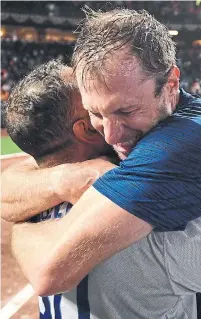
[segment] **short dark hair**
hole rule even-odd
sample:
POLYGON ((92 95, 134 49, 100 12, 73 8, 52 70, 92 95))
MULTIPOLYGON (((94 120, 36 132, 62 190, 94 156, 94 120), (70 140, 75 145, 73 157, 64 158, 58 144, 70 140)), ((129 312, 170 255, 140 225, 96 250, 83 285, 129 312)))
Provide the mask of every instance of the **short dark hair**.
POLYGON ((71 144, 73 139, 72 126, 75 112, 76 112, 73 101, 73 94, 78 92, 77 86, 72 75, 72 69, 67 67, 59 61, 54 60, 40 66, 31 72, 26 76, 16 85, 12 91, 5 109, 5 120, 8 133, 14 142, 24 151, 32 155, 37 160, 43 157, 61 150, 71 144), (62 71, 65 71, 65 81, 62 77, 62 71))
POLYGON ((81 28, 75 48, 72 61, 75 69, 80 62, 83 62, 82 79, 85 74, 94 70, 99 73, 104 69, 104 59, 107 58, 107 54, 120 49, 127 45, 131 47, 132 54, 138 57, 142 67, 148 76, 156 77, 156 95, 160 94, 161 89, 167 81, 170 69, 176 62, 176 51, 175 44, 169 34, 167 27, 158 21, 145 10, 139 11, 124 9, 115 9, 107 12, 97 11, 87 8, 83 10, 87 16, 82 22, 80 26, 81 28))

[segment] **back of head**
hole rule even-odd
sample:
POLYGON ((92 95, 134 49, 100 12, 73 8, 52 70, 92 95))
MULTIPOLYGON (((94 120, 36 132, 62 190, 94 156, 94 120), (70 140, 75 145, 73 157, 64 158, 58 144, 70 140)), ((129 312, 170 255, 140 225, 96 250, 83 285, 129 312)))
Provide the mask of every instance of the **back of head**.
POLYGON ((42 158, 59 151, 71 144, 73 139, 72 131, 72 127, 75 110, 72 95, 79 93, 73 77, 71 68, 67 67, 58 61, 54 60, 40 66, 30 73, 15 86, 10 95, 5 111, 6 128, 13 141, 24 151, 32 155, 37 160, 41 160, 42 158))
POLYGON ((156 94, 160 92, 161 87, 166 83, 169 71, 176 62, 175 54, 176 56, 175 44, 172 40, 167 28, 144 10, 140 11, 125 9, 115 9, 107 12, 95 11, 86 7, 85 11, 86 17, 82 23, 80 32, 73 56, 73 63, 75 68, 82 61, 82 78, 84 78, 87 72, 95 72, 97 75, 104 71, 107 63, 107 57, 112 58, 115 51, 120 50, 127 46, 130 48, 130 52, 137 57, 143 71, 149 76, 155 77, 159 88, 156 87, 156 94))

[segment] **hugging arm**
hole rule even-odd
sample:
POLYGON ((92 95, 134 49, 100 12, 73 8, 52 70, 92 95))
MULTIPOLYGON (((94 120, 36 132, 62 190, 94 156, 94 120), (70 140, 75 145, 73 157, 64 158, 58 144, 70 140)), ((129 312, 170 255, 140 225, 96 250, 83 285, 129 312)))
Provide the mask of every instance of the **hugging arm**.
POLYGON ((56 205, 59 201, 58 197, 56 196, 55 189, 49 182, 51 179, 51 174, 54 174, 52 169, 39 170, 38 166, 34 158, 31 157, 23 161, 17 163, 11 166, 4 171, 2 175, 2 212, 1 217, 8 221, 15 222, 28 219, 37 213, 41 209, 46 209, 47 204, 45 199, 48 199, 48 207, 56 205))
POLYGON ((110 169, 114 167, 114 165, 107 161, 102 159, 87 161, 82 163, 64 164, 49 168, 44 168, 40 169, 33 158, 29 158, 8 168, 2 175, 2 183, 3 187, 2 192, 2 213, 1 217, 7 221, 14 222, 24 221, 37 214, 64 201, 68 201, 74 204, 81 196, 88 187, 92 185, 95 180, 101 175, 110 169))
POLYGON ((24 273, 33 286, 37 294, 42 295, 49 295, 70 290, 78 284, 82 279, 86 275, 98 264, 146 235, 152 230, 152 226, 140 219, 130 214, 112 202, 107 198, 98 192, 91 186, 66 216, 58 220, 51 220, 34 224, 28 223, 20 223, 14 225, 12 243, 14 254, 24 273), (30 250, 33 252, 30 257, 30 250))

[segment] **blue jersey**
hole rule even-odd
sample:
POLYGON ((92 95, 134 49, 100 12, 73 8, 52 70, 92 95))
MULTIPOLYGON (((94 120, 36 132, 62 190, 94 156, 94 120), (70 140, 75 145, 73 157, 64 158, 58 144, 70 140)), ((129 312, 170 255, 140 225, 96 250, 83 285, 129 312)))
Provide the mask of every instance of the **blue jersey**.
POLYGON ((164 231, 177 230, 183 230, 189 221, 201 216, 201 97, 190 95, 181 88, 179 102, 173 115, 161 122, 140 140, 127 159, 121 162, 120 166, 108 172, 95 182, 94 188, 115 203, 130 213, 144 220, 154 226, 156 230, 164 231))

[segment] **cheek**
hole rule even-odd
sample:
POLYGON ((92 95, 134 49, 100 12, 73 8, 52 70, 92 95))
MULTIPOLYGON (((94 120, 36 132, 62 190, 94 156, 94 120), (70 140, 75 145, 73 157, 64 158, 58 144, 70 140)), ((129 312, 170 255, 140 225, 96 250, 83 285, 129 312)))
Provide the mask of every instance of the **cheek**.
POLYGON ((140 128, 144 120, 144 115, 142 114, 135 114, 131 116, 124 121, 124 127, 129 128, 127 129, 135 130, 140 128))
POLYGON ((133 130, 137 130, 144 131, 144 129, 146 125, 146 120, 144 116, 138 116, 130 122, 130 128, 133 130))
POLYGON ((153 122, 154 124, 155 120, 153 117, 153 114, 147 112, 144 114, 137 114, 131 119, 129 121, 128 125, 131 130, 140 131, 143 133, 146 133, 149 129, 153 127, 153 122))

